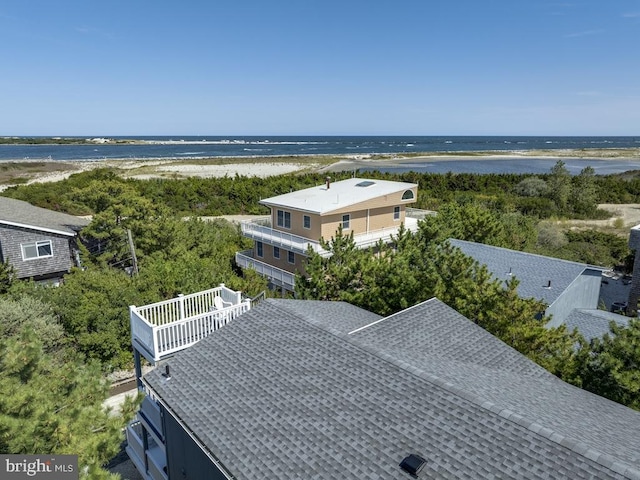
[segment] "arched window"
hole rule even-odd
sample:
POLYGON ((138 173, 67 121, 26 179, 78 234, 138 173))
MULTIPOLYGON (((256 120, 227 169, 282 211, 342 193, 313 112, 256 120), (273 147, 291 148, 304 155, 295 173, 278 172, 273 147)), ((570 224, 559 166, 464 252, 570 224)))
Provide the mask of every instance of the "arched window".
POLYGON ((414 194, 412 190, 407 190, 403 193, 402 198, 402 200, 409 200, 414 199, 414 194))

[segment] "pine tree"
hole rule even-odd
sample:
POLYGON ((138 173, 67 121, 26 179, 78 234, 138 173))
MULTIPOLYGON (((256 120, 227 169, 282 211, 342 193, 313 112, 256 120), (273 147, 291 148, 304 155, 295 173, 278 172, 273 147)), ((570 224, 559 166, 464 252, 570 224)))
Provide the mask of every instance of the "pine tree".
POLYGON ((0 453, 23 454, 78 454, 81 473, 86 478, 107 478, 108 474, 100 467, 118 452, 123 439, 122 430, 126 419, 132 417, 135 406, 133 401, 126 402, 121 413, 112 414, 101 405, 108 393, 108 386, 101 375, 100 368, 95 364, 85 365, 75 360, 55 358, 45 352, 42 343, 32 328, 27 327, 18 335, 0 340, 0 453))

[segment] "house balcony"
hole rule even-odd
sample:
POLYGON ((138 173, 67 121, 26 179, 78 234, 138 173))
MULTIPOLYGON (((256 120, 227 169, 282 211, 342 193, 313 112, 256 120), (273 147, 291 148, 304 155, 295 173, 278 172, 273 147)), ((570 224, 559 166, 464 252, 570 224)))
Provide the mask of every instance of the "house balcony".
POLYGON ((241 293, 231 290, 221 284, 219 287, 189 295, 178 295, 177 298, 140 307, 130 305, 130 318, 132 342, 134 348, 153 364, 170 355, 189 347, 225 325, 251 308, 251 299, 243 300, 241 293))
POLYGON ((319 242, 303 237, 272 228, 271 217, 266 216, 251 220, 241 222, 241 229, 243 236, 275 246, 300 254, 306 255, 310 246, 314 251, 324 256, 328 256, 328 252, 321 247, 319 242))
POLYGON ((166 453, 163 445, 158 443, 154 437, 147 434, 145 429, 142 423, 138 421, 133 421, 126 427, 126 435, 127 445, 125 449, 127 454, 138 471, 145 480, 169 480, 166 471, 167 466, 166 453))
MULTIPOLYGON (((271 217, 266 217, 242 222, 241 227, 243 236, 296 253, 306 255, 309 247, 324 257, 330 256, 329 252, 322 248, 319 241, 303 237, 272 228, 271 217)), ((357 234, 354 235, 354 241, 359 248, 367 248, 375 245, 381 240, 387 240, 398 233, 399 226, 390 227, 357 234)), ((435 212, 410 208, 406 208, 404 224, 405 229, 413 233, 418 232, 418 222, 427 216, 436 214, 435 212)))
POLYGON ((281 287, 287 290, 293 291, 295 280, 295 274, 281 269, 254 258, 252 249, 241 252, 237 252, 235 258, 237 264, 244 269, 252 269, 261 275, 269 279, 272 284, 276 286, 281 287))

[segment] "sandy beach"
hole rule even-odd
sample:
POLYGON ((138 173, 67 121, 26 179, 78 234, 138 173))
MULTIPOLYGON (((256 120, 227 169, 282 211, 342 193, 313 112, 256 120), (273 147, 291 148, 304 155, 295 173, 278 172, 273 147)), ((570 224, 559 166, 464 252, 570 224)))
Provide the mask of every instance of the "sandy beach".
POLYGON ((173 159, 121 159, 80 161, 0 161, 0 191, 10 186, 38 182, 54 182, 62 180, 73 174, 97 168, 112 168, 125 178, 147 179, 158 178, 183 178, 192 177, 211 178, 229 176, 254 176, 259 177, 308 172, 334 172, 400 166, 409 163, 419 165, 438 162, 473 160, 510 160, 529 157, 553 159, 575 159, 614 160, 620 162, 640 162, 640 148, 628 149, 550 150, 518 150, 494 152, 440 152, 417 154, 389 154, 322 156, 263 157, 241 158, 199 158, 179 160, 173 159))

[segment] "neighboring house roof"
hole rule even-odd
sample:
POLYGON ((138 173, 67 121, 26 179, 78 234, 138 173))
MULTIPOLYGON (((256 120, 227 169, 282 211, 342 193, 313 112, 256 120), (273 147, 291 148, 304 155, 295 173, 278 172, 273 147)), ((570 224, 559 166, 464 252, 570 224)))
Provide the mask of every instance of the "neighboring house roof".
POLYGON ((261 200, 260 203, 268 206, 294 209, 322 215, 356 204, 386 195, 402 192, 417 187, 417 184, 382 180, 366 180, 359 177, 330 183, 329 189, 325 184, 261 200))
POLYGON ((514 275, 519 281, 518 294, 523 298, 532 298, 543 301, 550 306, 568 288, 570 284, 586 270, 602 271, 602 268, 574 262, 472 242, 454 239, 449 239, 450 244, 458 248, 465 254, 471 257, 486 267, 497 279, 506 281, 514 275), (548 287, 550 281, 552 286, 548 287))
POLYGON ((0 224, 32 229, 39 230, 46 232, 70 236, 75 236, 80 229, 90 223, 89 220, 59 212, 46 209, 32 205, 27 202, 6 197, 0 197, 0 224))
POLYGON ((398 465, 403 458, 414 452, 428 461, 419 478, 640 478, 640 413, 562 382, 435 298, 386 318, 362 325, 369 315, 349 304, 331 304, 323 308, 316 302, 271 300, 265 302, 169 361, 172 377, 168 381, 157 368, 143 378, 170 413, 186 425, 190 433, 237 479, 268 478, 351 478, 408 479, 398 465), (338 323, 342 320, 355 329, 349 333, 338 323))
POLYGON ((594 309, 574 309, 565 320, 564 322, 569 330, 577 329, 584 337, 588 341, 597 338, 601 338, 605 334, 610 332, 610 323, 613 322, 621 326, 628 326, 629 322, 629 317, 611 312, 594 309))

